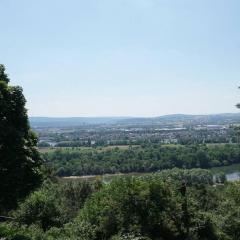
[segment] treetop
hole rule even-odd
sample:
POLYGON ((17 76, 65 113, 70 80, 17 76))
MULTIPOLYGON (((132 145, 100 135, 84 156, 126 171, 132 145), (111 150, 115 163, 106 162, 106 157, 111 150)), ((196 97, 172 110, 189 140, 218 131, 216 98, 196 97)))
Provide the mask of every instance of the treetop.
POLYGON ((3 81, 7 83, 9 82, 9 80, 8 76, 5 72, 5 66, 2 64, 0 64, 0 81, 3 81))

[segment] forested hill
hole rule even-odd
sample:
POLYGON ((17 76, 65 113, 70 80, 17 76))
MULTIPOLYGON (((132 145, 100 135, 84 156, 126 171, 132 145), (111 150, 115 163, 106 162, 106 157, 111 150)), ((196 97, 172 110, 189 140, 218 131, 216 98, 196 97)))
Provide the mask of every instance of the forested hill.
POLYGON ((223 113, 225 114, 205 115, 190 115, 180 114, 168 115, 156 117, 147 118, 131 117, 72 117, 68 118, 34 117, 30 117, 30 122, 32 127, 60 127, 79 126, 84 125, 111 124, 128 125, 135 124, 139 125, 152 124, 158 124, 162 125, 171 124, 232 124, 240 122, 240 113, 223 113))

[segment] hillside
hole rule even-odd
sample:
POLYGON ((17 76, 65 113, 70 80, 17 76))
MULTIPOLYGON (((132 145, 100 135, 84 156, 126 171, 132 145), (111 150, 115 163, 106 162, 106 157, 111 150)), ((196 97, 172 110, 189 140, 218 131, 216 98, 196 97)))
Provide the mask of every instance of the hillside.
POLYGON ((137 117, 80 117, 60 118, 52 117, 54 118, 48 117, 30 117, 30 122, 32 127, 73 127, 85 125, 113 124, 122 125, 165 125, 172 124, 170 125, 179 124, 187 125, 192 124, 192 125, 203 124, 232 124, 240 122, 240 113, 223 113, 225 114, 203 115, 193 115, 179 114, 167 115, 156 117, 143 118, 137 117))

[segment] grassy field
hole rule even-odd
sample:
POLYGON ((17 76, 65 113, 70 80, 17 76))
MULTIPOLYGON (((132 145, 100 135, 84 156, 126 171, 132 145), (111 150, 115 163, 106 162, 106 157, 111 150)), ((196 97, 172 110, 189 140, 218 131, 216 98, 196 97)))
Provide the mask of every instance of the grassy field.
MULTIPOLYGON (((137 147, 141 145, 111 145, 111 146, 93 147, 74 147, 75 150, 94 150, 92 149, 99 151, 103 151, 110 150, 116 148, 118 148, 124 150, 128 149, 131 147, 137 147)), ((73 147, 42 147, 44 148, 39 148, 39 150, 42 154, 43 153, 54 151, 58 149, 70 149, 73 147)), ((181 147, 185 146, 184 145, 178 144, 162 144, 161 146, 172 148, 181 147)), ((215 143, 211 144, 206 144, 208 148, 209 147, 213 147, 221 145, 225 145, 225 143, 215 143)), ((231 145, 235 145, 237 144, 233 144, 231 145)))
MULTIPOLYGON (((110 150, 116 148, 118 148, 124 150, 129 149, 131 147, 136 147, 139 145, 111 145, 113 146, 96 147, 74 147, 75 150, 92 150, 103 151, 110 150)), ((39 152, 42 153, 50 152, 60 149, 72 149, 72 147, 46 147, 42 148, 39 148, 39 152)))

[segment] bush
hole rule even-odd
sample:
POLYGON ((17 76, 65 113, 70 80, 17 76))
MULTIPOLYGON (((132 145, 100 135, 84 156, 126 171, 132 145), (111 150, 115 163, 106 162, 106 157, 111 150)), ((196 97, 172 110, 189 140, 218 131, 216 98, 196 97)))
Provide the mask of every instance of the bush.
POLYGON ((14 214, 14 215, 19 223, 24 225, 25 224, 28 226, 35 224, 41 228, 45 231, 50 228, 54 226, 61 226, 61 211, 54 197, 54 195, 49 194, 48 190, 43 189, 33 193, 21 204, 20 204, 19 208, 14 214))
POLYGON ((32 225, 31 227, 26 227, 22 226, 20 227, 13 224, 7 223, 3 223, 1 224, 0 225, 0 239, 9 240, 42 240, 44 236, 43 231, 37 226, 32 225))

